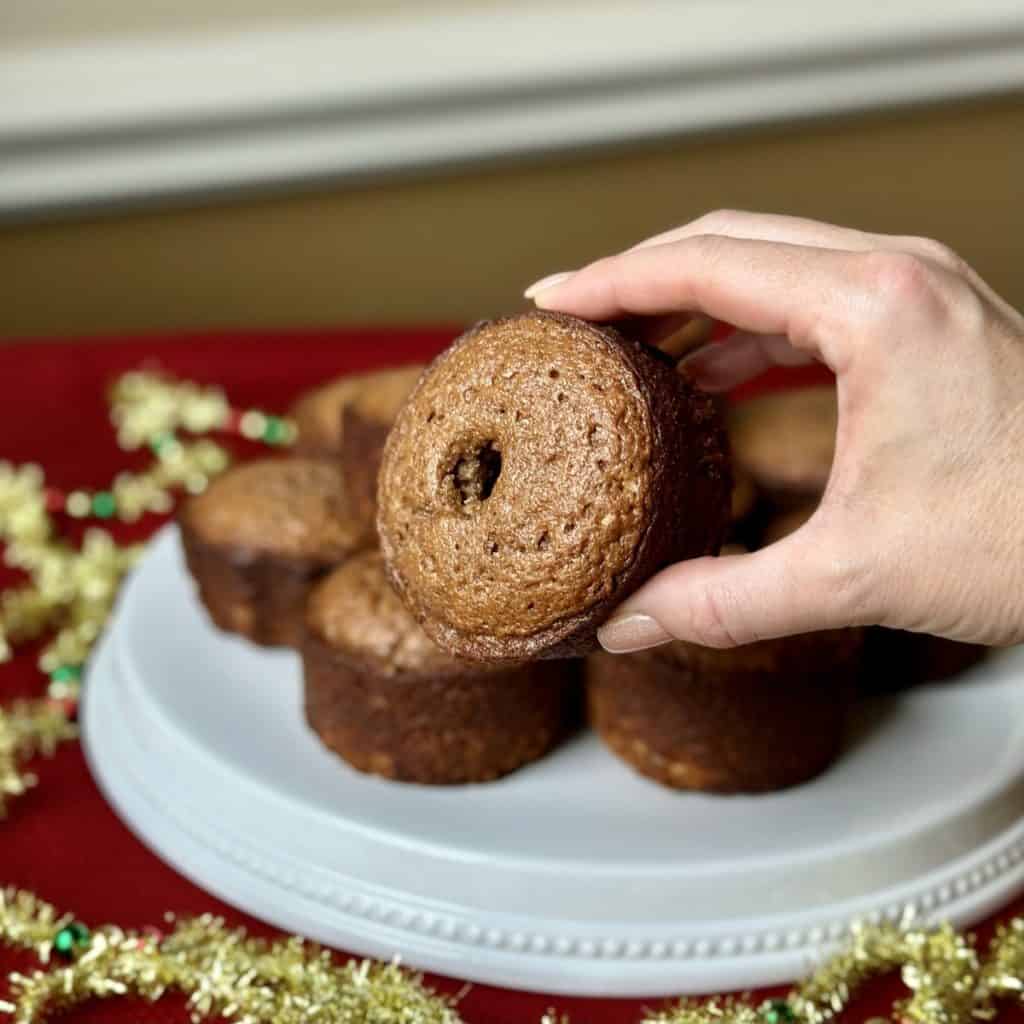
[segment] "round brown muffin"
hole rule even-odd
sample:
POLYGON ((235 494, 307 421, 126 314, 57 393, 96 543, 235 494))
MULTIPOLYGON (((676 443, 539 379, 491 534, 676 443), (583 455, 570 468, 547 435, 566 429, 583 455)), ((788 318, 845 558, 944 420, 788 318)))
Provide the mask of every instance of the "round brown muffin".
POLYGON ((301 639, 304 603, 312 583, 369 541, 367 530, 349 514, 338 468, 326 462, 303 458, 262 459, 235 466, 213 481, 203 493, 188 500, 178 516, 187 565, 198 586, 199 595, 217 627, 242 634, 259 643, 294 645, 301 639))
POLYGON ((400 409, 424 368, 418 364, 380 375, 374 384, 365 388, 342 408, 340 446, 342 471, 354 514, 371 528, 375 530, 377 484, 386 439, 400 409))
POLYGON ((307 615, 308 634, 302 648, 306 719, 323 743, 358 770, 398 780, 437 784, 479 782, 495 779, 541 757, 557 743, 571 725, 578 697, 576 668, 569 662, 547 662, 500 668, 461 661, 441 652, 427 637, 393 591, 387 579, 381 555, 377 551, 358 554, 319 585, 310 598, 307 615))
POLYGON ((344 435, 343 419, 345 410, 351 406, 362 408, 364 419, 390 427, 398 410, 423 370, 422 363, 340 377, 301 396, 290 409, 290 416, 296 426, 297 434, 294 450, 297 455, 330 459, 342 456, 344 435))
POLYGON ((670 359, 607 328, 562 315, 534 312, 476 325, 430 365, 400 413, 386 445, 378 492, 378 532, 390 575, 405 602, 438 646, 465 657, 495 661, 575 655, 594 648, 596 630, 613 609, 651 575, 671 562, 716 551, 727 527, 730 486, 726 439, 715 404, 676 373, 670 359))
MULTIPOLYGON (((988 649, 981 645, 955 641, 931 635, 871 626, 864 630, 863 654, 860 664, 860 691, 866 694, 889 693, 925 683, 949 679, 972 667, 985 657, 988 649)), ((766 525, 761 544, 766 545, 781 539, 801 527, 813 514, 817 506, 812 503, 779 514, 766 525)))
POLYGON ((811 387, 769 394, 730 406, 727 422, 734 463, 751 477, 758 488, 779 505, 801 504, 822 494, 827 483, 833 462, 838 418, 835 387, 811 387))
POLYGON ((861 678, 862 689, 865 694, 891 693, 927 683, 948 680, 968 670, 985 658, 989 649, 982 645, 956 641, 927 634, 874 626, 865 631, 865 653, 861 678))
POLYGON ((679 642, 630 655, 593 654, 586 662, 587 698, 591 722, 607 746, 640 773, 672 788, 722 792, 754 792, 780 789, 806 781, 826 769, 840 751, 862 638, 858 630, 838 630, 758 642, 731 650, 717 650, 679 642))

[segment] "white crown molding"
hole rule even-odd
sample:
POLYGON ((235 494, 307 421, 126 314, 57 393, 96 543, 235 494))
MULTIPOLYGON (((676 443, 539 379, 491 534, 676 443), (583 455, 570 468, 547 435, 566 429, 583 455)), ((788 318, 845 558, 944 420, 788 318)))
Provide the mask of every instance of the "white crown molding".
POLYGON ((823 4, 818 0, 644 0, 635 3, 486 9, 451 13, 338 19, 283 28, 129 39, 31 49, 0 45, 0 216, 12 218, 69 206, 104 204, 277 183, 348 177, 651 138, 909 103, 966 97, 1024 88, 1024 7, 1019 0, 903 0, 897 5, 823 4))

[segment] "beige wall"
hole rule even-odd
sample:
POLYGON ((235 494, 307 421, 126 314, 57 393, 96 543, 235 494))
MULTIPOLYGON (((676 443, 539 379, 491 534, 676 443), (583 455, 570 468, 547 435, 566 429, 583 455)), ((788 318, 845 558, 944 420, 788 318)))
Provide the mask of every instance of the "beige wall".
MULTIPOLYGON (((17 50, 27 46, 87 42, 94 40, 108 41, 121 35, 205 32, 212 29, 232 31, 272 24, 295 26, 314 18, 341 18, 363 15, 398 14, 420 7, 420 0, 216 0, 177 0, 172 4, 141 3, 135 0, 30 0, 5 0, 0 7, 0 52, 5 49, 17 50)), ((499 0, 433 0, 434 10, 493 6, 499 0)))
POLYGON ((617 154, 579 155, 514 167, 196 207, 0 229, 0 335, 54 335, 193 328, 461 321, 519 307, 521 288, 538 275, 572 266, 716 206, 728 205, 805 214, 878 230, 930 234, 952 243, 1007 297, 1024 307, 1024 96, 974 105, 801 126, 768 134, 684 141, 617 154))

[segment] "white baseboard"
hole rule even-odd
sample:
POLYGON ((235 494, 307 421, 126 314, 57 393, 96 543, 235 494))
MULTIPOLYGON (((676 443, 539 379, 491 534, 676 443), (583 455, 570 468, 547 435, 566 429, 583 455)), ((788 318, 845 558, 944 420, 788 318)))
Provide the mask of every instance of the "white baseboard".
POLYGON ((61 208, 108 204, 277 183, 349 177, 686 133, 1024 88, 1024 4, 1019 0, 904 0, 884 5, 795 0, 642 0, 636 3, 559 5, 384 17, 357 17, 278 28, 186 37, 152 37, 21 50, 0 44, 0 217, 15 218, 61 208))

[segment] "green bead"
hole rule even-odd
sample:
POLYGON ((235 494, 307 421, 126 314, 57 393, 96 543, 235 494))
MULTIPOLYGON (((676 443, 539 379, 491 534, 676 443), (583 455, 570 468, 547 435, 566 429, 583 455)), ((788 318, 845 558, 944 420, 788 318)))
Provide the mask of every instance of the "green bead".
POLYGON ((73 921, 61 928, 55 935, 53 944, 56 952, 66 959, 72 959, 76 953, 89 948, 90 942, 90 931, 82 922, 73 921))
POLYGON ((80 680, 82 668, 78 665, 66 664, 60 666, 51 673, 50 677, 53 682, 60 683, 65 683, 80 680))
POLYGON ((784 1000, 772 1000, 762 1011, 766 1024, 794 1024, 796 1017, 790 1005, 784 1000))
POLYGON ((114 497, 110 492, 101 491, 95 493, 92 498, 92 511, 94 515, 100 518, 109 518, 115 514, 116 510, 116 501, 114 497))
POLYGON ((163 450, 176 443, 176 436, 171 432, 164 432, 157 435, 151 439, 150 444, 151 451, 156 455, 160 455, 163 450))
POLYGON ((285 423, 280 417, 268 415, 265 418, 265 424, 261 436, 262 440, 266 443, 272 445, 280 444, 284 441, 286 434, 285 423))

